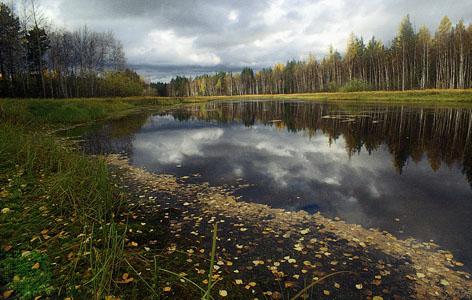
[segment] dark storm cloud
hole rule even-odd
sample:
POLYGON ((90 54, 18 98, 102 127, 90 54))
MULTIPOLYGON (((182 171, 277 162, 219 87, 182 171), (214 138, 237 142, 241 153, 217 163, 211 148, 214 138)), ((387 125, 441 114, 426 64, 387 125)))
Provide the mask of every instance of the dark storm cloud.
POLYGON ((266 0, 258 1, 248 0, 232 1, 228 0, 212 1, 183 0, 179 1, 162 0, 42 0, 46 11, 58 24, 68 27, 79 27, 85 25, 97 30, 113 30, 118 38, 122 40, 130 63, 135 64, 164 65, 200 65, 207 66, 226 65, 240 67, 246 65, 260 67, 294 58, 299 59, 311 53, 321 56, 331 44, 343 52, 348 35, 353 32, 367 39, 374 35, 385 42, 391 40, 402 17, 409 13, 416 28, 425 23, 433 32, 443 15, 447 15, 455 22, 462 18, 466 23, 472 22, 472 1, 466 0, 459 1, 421 0, 417 1, 397 0, 375 0, 371 1, 357 0, 291 0, 266 0))

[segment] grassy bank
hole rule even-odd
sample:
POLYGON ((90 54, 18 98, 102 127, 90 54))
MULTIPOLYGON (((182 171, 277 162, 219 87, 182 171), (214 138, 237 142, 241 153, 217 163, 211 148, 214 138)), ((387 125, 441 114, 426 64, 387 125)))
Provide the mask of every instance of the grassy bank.
POLYGON ((123 249, 121 236, 125 229, 116 223, 114 217, 120 207, 121 195, 111 182, 106 164, 100 160, 89 158, 60 143, 54 138, 41 133, 30 134, 27 127, 3 123, 0 127, 0 180, 2 188, 0 197, 2 212, 0 216, 0 227, 2 246, 0 257, 1 284, 6 286, 3 292, 7 294, 13 291, 19 299, 29 299, 42 295, 65 296, 84 295, 100 297, 110 292, 114 269, 123 249))
POLYGON ((118 118, 136 111, 140 111, 147 108, 153 108, 173 105, 177 105, 183 102, 181 99, 140 98, 101 98, 97 99, 50 99, 46 100, 40 99, 0 99, 0 121, 37 127, 41 126, 70 125, 84 123, 111 118, 118 118))
POLYGON ((446 105, 459 104, 472 104, 472 89, 460 90, 434 90, 391 91, 377 91, 355 92, 336 92, 293 94, 275 94, 253 95, 215 96, 170 97, 147 97, 143 99, 142 97, 133 97, 121 99, 130 103, 148 101, 164 102, 171 103, 176 101, 180 103, 187 103, 204 102, 216 100, 224 101, 227 100, 295 100, 318 101, 360 101, 365 102, 388 103, 430 104, 442 104, 446 105))
MULTIPOLYGON (((115 118, 147 108, 154 109, 164 106, 180 104, 180 100, 133 99, 132 101, 123 99, 21 100, 0 100, 0 298, 10 299, 33 299, 40 296, 56 299, 117 299, 115 295, 131 299, 142 299, 142 289, 151 298, 161 298, 162 287, 172 281, 180 282, 179 277, 168 278, 158 274, 157 270, 145 278, 138 277, 143 268, 131 233, 138 224, 127 220, 132 214, 126 204, 130 195, 116 184, 107 164, 103 159, 86 155, 78 151, 72 143, 50 134, 50 130, 110 118, 115 118)), ((179 260, 179 255, 156 259, 156 265, 174 270, 178 266, 184 269, 186 256, 179 260)), ((157 226, 154 231, 163 234, 157 226)), ((193 293, 191 289, 184 296, 193 293)))
POLYGON ((404 91, 379 91, 357 92, 312 93, 300 94, 266 95, 253 95, 231 96, 203 97, 194 97, 184 98, 186 102, 196 101, 221 100, 242 99, 289 100, 344 101, 382 102, 393 103, 445 103, 449 104, 456 103, 472 103, 472 90, 426 90, 404 91))

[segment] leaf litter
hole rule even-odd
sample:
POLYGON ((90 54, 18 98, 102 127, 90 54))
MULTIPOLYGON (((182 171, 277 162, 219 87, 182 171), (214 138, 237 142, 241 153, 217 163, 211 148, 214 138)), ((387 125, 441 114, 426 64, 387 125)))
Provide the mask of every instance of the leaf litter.
MULTIPOLYGON (((219 223, 217 259, 214 279, 231 282, 233 289, 246 289, 254 296, 276 298, 288 292, 292 294, 302 290, 306 283, 320 280, 313 288, 312 295, 338 297, 365 297, 376 300, 414 298, 421 299, 472 298, 472 286, 471 275, 459 269, 463 264, 455 260, 452 254, 432 243, 417 241, 413 239, 400 240, 388 232, 364 228, 359 225, 346 223, 338 218, 330 219, 318 213, 294 212, 271 208, 261 204, 241 202, 227 187, 211 186, 207 183, 186 183, 169 174, 155 174, 130 165, 125 157, 110 154, 107 158, 110 165, 116 169, 123 187, 133 190, 136 196, 129 205, 136 208, 132 217, 142 224, 143 231, 154 222, 164 222, 151 217, 158 212, 163 214, 170 231, 172 244, 168 249, 169 254, 180 249, 187 249, 190 261, 210 250, 208 227, 215 222, 219 223), (320 279, 337 272, 343 273, 324 280, 320 279)), ((130 246, 137 248, 144 247, 146 253, 156 247, 157 240, 133 238, 130 246)), ((234 292, 228 288, 219 290, 225 294, 231 296, 234 292)), ((196 263, 196 273, 200 273, 200 263, 196 263)))

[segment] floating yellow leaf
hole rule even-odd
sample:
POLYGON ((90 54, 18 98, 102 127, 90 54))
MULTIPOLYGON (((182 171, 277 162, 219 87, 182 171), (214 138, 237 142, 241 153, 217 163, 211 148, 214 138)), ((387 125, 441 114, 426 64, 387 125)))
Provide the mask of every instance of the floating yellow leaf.
POLYGON ((239 285, 243 284, 243 280, 240 279, 236 279, 235 282, 238 286, 239 285))
POLYGON ((309 233, 311 231, 307 228, 302 230, 299 232, 303 235, 305 235, 309 233))
POLYGON ((330 291, 326 290, 323 290, 323 294, 327 296, 331 295, 330 294, 330 291))
POLYGON ((363 286, 362 283, 358 283, 360 284, 356 284, 355 287, 360 290, 364 287, 363 286))
POLYGON ((228 294, 226 290, 219 290, 219 295, 222 297, 226 297, 228 294))
POLYGON ((256 266, 265 264, 264 263, 264 261, 260 260, 256 260, 254 261, 251 262, 256 266))
POLYGON ((373 300, 383 300, 383 297, 379 296, 375 296, 374 295, 373 300))
POLYGON ((440 284, 444 286, 448 286, 449 284, 449 282, 447 280, 443 279, 440 281, 440 284))
POLYGON ((171 291, 171 287, 164 287, 163 290, 165 292, 170 292, 171 291))

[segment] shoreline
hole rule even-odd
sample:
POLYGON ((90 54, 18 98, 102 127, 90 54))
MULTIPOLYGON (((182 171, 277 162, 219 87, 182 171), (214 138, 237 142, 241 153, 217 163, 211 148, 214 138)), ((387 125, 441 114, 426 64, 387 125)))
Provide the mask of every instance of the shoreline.
MULTIPOLYGON (((359 277, 354 276, 347 279, 353 283, 334 290, 329 285, 329 292, 351 297, 359 293, 366 296, 382 295, 387 298, 392 296, 392 292, 386 293, 384 282, 391 277, 396 278, 387 285, 394 290, 393 295, 404 297, 409 294, 398 294, 406 288, 417 298, 472 298, 472 282, 470 274, 460 270, 461 263, 454 260, 452 254, 431 243, 421 243, 412 239, 400 240, 388 233, 373 229, 365 229, 359 225, 349 224, 337 219, 333 220, 319 214, 311 215, 305 212, 288 212, 281 209, 273 209, 265 205, 237 201, 228 190, 203 184, 188 184, 170 175, 162 174, 154 174, 132 166, 126 160, 116 155, 110 155, 106 159, 110 165, 121 170, 126 182, 136 184, 142 189, 151 193, 157 191, 173 195, 174 204, 169 202, 169 207, 180 207, 188 211, 201 212, 200 222, 211 220, 224 224, 220 230, 221 239, 233 236, 236 239, 245 240, 244 235, 251 235, 255 241, 265 240, 278 240, 282 251, 268 251, 266 246, 256 244, 248 245, 234 241, 225 241, 219 251, 224 250, 226 261, 234 261, 233 257, 237 255, 241 268, 265 269, 273 274, 274 282, 282 281, 287 291, 295 292, 301 290, 301 276, 307 281, 307 276, 303 275, 312 273, 313 278, 318 278, 331 272, 348 271, 359 273, 359 277), (288 267, 282 277, 277 267, 291 259, 300 262, 311 262, 305 266, 306 273, 301 273, 300 266, 294 267, 292 273, 288 267), (348 269, 355 266, 356 261, 361 261, 367 265, 367 270, 361 268, 354 270, 348 269), (193 194, 198 197, 192 201, 188 201, 188 196, 193 194), (319 264, 311 268, 312 261, 319 264), (356 284, 364 286, 359 290, 356 284)), ((173 219, 174 225, 181 229, 178 234, 183 239, 196 237, 200 242, 204 241, 203 237, 193 231, 187 232, 181 228, 192 228, 196 225, 186 217, 173 219)), ((157 210, 161 210, 166 205, 153 199, 145 205, 149 211, 154 203, 160 206, 157 210)), ((263 292, 278 292, 270 289, 271 283, 261 283, 269 290, 263 292)), ((328 288, 322 282, 320 288, 328 288)), ((230 280, 234 280, 234 276, 229 275, 230 280)))
POLYGON ((0 268, 11 266, 0 282, 5 285, 1 291, 17 296, 34 295, 72 296, 79 299, 86 296, 129 297, 139 295, 169 299, 201 298, 201 292, 185 280, 191 280, 206 289, 212 225, 219 221, 218 251, 215 278, 218 283, 211 295, 218 295, 218 288, 229 292, 227 299, 251 299, 258 295, 260 299, 288 299, 315 279, 344 271, 313 287, 308 294, 311 298, 326 294, 347 298, 370 298, 382 295, 386 298, 449 298, 452 294, 469 299, 472 288, 470 274, 463 272, 450 253, 439 249, 433 244, 424 244, 409 240, 401 241, 388 234, 316 215, 301 212, 289 213, 262 205, 236 201, 229 190, 198 184, 188 184, 182 178, 152 174, 122 163, 105 165, 104 159, 87 155, 77 150, 75 143, 55 134, 59 131, 97 123, 142 111, 155 111, 192 103, 181 99, 130 99, 119 98, 95 100, 0 100, 5 155, 7 160, 0 178, 5 185, 0 191, 4 243, 1 250, 0 268), (39 261, 40 269, 33 268, 35 259, 39 261), (350 270, 361 270, 355 277, 350 270), (164 269, 175 271, 171 277, 164 269), (135 178, 125 177, 135 172, 135 178), (76 273, 70 278, 70 268, 76 273), (116 184, 121 180, 122 189, 116 184))

